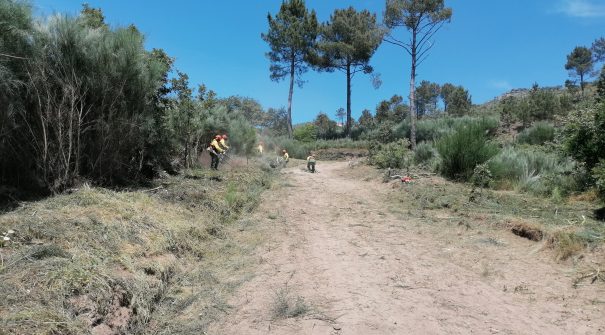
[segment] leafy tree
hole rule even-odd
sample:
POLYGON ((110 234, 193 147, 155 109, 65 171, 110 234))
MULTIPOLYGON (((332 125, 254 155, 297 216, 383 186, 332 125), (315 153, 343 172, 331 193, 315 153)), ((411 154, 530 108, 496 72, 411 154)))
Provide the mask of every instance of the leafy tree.
POLYGON ((530 109, 529 113, 532 120, 552 120, 555 116, 561 112, 560 98, 551 90, 539 88, 538 84, 534 84, 530 91, 529 98, 530 109))
POLYGON ((244 155, 248 158, 255 152, 256 146, 256 140, 257 136, 255 128, 253 127, 243 115, 239 115, 229 123, 229 134, 230 132, 229 142, 230 146, 237 152, 244 155))
POLYGON ((338 70, 346 73, 347 85, 347 100, 345 134, 349 136, 352 124, 351 111, 351 82, 354 75, 359 72, 372 73, 373 69, 369 64, 370 59, 382 41, 383 34, 376 21, 376 15, 366 10, 358 12, 352 7, 346 9, 337 9, 331 16, 329 22, 322 24, 317 53, 313 58, 313 63, 319 70, 330 71, 338 70))
POLYGON ((94 8, 90 7, 88 3, 81 4, 83 8, 80 13, 80 19, 82 20, 83 24, 90 28, 95 29, 101 28, 104 29, 108 29, 108 25, 105 22, 105 17, 100 8, 94 8))
POLYGON ((283 107, 278 109, 272 108, 267 109, 267 120, 265 124, 265 128, 270 130, 275 136, 282 136, 288 134, 288 115, 287 110, 283 107))
POLYGON ((594 60, 596 62, 605 62, 605 38, 601 37, 593 42, 592 47, 591 45, 591 50, 593 54, 594 60))
POLYGON ((599 78, 597 82, 597 101, 603 103, 605 103, 605 64, 601 70, 599 78))
POLYGON ((223 104, 227 109, 228 113, 233 114, 239 114, 243 116, 249 123, 255 127, 262 127, 267 121, 267 116, 259 102, 254 99, 246 97, 232 96, 225 99, 222 99, 219 103, 223 104))
POLYGON ((158 88, 151 98, 154 109, 152 122, 148 124, 146 131, 148 134, 146 145, 150 148, 148 154, 154 162, 158 164, 165 170, 172 170, 171 162, 175 148, 174 141, 168 120, 169 118, 169 110, 173 101, 169 98, 172 91, 168 74, 172 69, 174 62, 174 58, 170 57, 163 49, 153 49, 149 54, 149 66, 157 68, 160 72, 158 83, 158 88))
POLYGON ((451 95, 456 88, 456 86, 450 83, 446 83, 441 86, 440 96, 444 105, 444 112, 447 113, 448 111, 449 103, 451 100, 451 95))
POLYGON ((299 77, 308 70, 307 61, 310 50, 314 47, 318 33, 319 27, 316 16, 315 11, 308 12, 305 6, 304 0, 287 0, 282 2, 279 13, 273 18, 269 12, 268 17, 269 29, 266 34, 261 34, 262 39, 269 44, 271 51, 266 54, 271 63, 270 67, 271 79, 275 81, 279 81, 289 76, 290 80, 287 115, 288 119, 288 134, 292 138, 292 99, 295 80, 301 88, 303 82, 299 77))
MULTIPOLYGON (((138 30, 130 28, 104 29, 90 28, 82 17, 73 18, 57 16, 50 20, 34 25, 27 31, 18 22, 27 11, 16 10, 9 13, 10 20, 0 20, 0 39, 7 37, 13 41, 1 46, 10 46, 9 53, 24 58, 9 66, 21 83, 10 98, 8 127, 2 122, 1 156, 10 158, 0 161, 1 181, 25 187, 35 185, 52 192, 59 192, 83 177, 100 184, 112 184, 131 183, 141 177, 142 166, 155 160, 153 156, 170 151, 158 150, 161 142, 152 140, 157 133, 153 126, 163 122, 162 111, 166 74, 170 67, 162 58, 144 49, 143 36, 138 30), (28 46, 19 51, 18 47, 23 38, 28 46), (9 33, 3 32, 9 26, 9 33), (26 50, 32 50, 24 57, 26 50)), ((0 1, 0 17, 6 8, 7 1, 0 1)))
POLYGON ((374 128, 375 123, 374 118, 371 113, 368 109, 364 109, 361 114, 359 118, 358 122, 361 128, 365 130, 374 128))
POLYGON ((415 82, 417 66, 421 65, 428 55, 428 53, 434 44, 431 41, 432 37, 437 33, 444 23, 450 21, 452 14, 452 9, 444 6, 444 0, 387 0, 384 16, 384 24, 391 30, 386 36, 385 41, 403 48, 411 57, 410 97, 411 137, 412 150, 416 150, 416 125, 415 104, 416 100, 415 93, 415 82), (399 27, 403 27, 411 33, 410 39, 407 41, 395 38, 392 34, 392 30, 399 27))
POLYGON ((418 118, 419 118, 429 113, 434 113, 437 109, 437 102, 440 95, 440 88, 439 84, 423 80, 420 85, 416 90, 416 104, 417 114, 418 118))
POLYGON ((317 138, 317 127, 312 123, 308 123, 297 126, 294 130, 293 136, 293 138, 301 142, 312 142, 316 140, 317 138))
POLYGON ((452 91, 448 97, 448 113, 452 115, 456 115, 461 116, 469 113, 472 105, 471 97, 468 91, 461 86, 458 86, 452 91))
POLYGON ((336 114, 337 119, 341 121, 339 122, 344 125, 344 118, 345 118, 347 114, 344 108, 340 107, 342 108, 337 109, 336 114))
POLYGON ((592 54, 591 50, 585 47, 576 47, 567 57, 567 62, 565 65, 565 69, 570 71, 570 75, 571 74, 580 78, 580 86, 583 95, 585 84, 584 80, 585 76, 589 75, 593 68, 593 63, 592 54))
POLYGON ((208 110, 212 109, 217 106, 217 104, 220 102, 218 98, 217 100, 216 93, 212 90, 208 90, 205 84, 199 84, 198 87, 198 92, 196 97, 198 101, 202 104, 202 108, 206 110, 208 110))
POLYGON ((336 122, 330 119, 326 113, 320 112, 314 121, 314 124, 317 130, 317 137, 323 139, 334 139, 337 135, 337 126, 336 122))
MULTIPOLYGON (((17 131, 17 120, 14 112, 22 103, 22 94, 27 77, 26 61, 33 51, 30 47, 29 39, 32 35, 33 25, 31 5, 21 1, 0 1, 0 157, 8 157, 8 151, 11 146, 9 140, 11 132, 17 131)), ((3 158, 0 162, 0 183, 2 179, 4 166, 10 164, 3 158)))
POLYGON ((575 111, 570 114, 563 130, 564 138, 564 147, 568 154, 577 160, 584 163, 589 171, 593 169, 601 160, 605 159, 605 104, 598 104, 596 107, 575 111))
POLYGON ((183 162, 186 168, 192 167, 197 151, 196 140, 199 136, 203 128, 204 117, 200 104, 195 102, 192 95, 192 91, 189 87, 188 75, 177 71, 177 78, 171 79, 172 91, 176 93, 176 98, 172 115, 172 121, 174 132, 174 136, 178 138, 182 145, 182 155, 183 162))
POLYGON ((403 97, 395 95, 388 100, 385 100, 379 103, 376 109, 375 120, 376 123, 379 124, 387 122, 390 123, 395 124, 406 118, 409 110, 409 107, 403 103, 403 97))

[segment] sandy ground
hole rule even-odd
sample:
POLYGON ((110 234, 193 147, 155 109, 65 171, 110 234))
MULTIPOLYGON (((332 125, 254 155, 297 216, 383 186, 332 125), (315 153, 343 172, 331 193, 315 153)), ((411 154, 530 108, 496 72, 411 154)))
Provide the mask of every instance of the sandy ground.
POLYGON ((605 334, 605 290, 603 284, 585 285, 574 289, 571 284, 576 274, 569 263, 556 263, 548 252, 540 250, 540 245, 502 230, 484 229, 429 223, 421 218, 411 218, 388 209, 385 198, 393 189, 374 180, 365 180, 344 162, 319 162, 317 174, 306 173, 300 166, 283 170, 285 184, 274 192, 267 192, 255 218, 262 221, 271 242, 257 252, 260 263, 255 278, 243 285, 230 303, 233 308, 208 330, 209 334, 605 334), (288 292, 291 302, 301 296, 310 310, 302 316, 291 318, 278 318, 273 315, 277 294, 288 292))

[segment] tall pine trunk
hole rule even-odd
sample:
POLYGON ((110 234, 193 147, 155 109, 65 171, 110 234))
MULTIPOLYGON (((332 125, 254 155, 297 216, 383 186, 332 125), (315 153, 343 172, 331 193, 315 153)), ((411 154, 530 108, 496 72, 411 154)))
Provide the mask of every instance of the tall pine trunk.
POLYGON ((413 39, 411 47, 411 55, 412 61, 410 83, 410 94, 409 98, 410 102, 410 116, 411 126, 410 139, 413 152, 416 150, 416 119, 415 96, 415 87, 416 65, 417 50, 416 41, 416 31, 412 31, 413 39))
POLYGON ((347 115, 346 122, 345 133, 347 137, 350 137, 351 121, 351 65, 349 62, 347 65, 347 115))
POLYGON ((291 110, 294 85, 295 67, 295 57, 293 52, 291 56, 290 73, 290 85, 289 89, 288 106, 288 132, 289 138, 292 138, 293 132, 292 121, 291 110))

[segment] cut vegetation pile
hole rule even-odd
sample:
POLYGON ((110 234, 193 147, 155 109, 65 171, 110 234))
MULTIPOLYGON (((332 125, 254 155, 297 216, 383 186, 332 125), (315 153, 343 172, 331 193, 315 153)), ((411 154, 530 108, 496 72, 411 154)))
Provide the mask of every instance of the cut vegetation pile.
POLYGON ((0 250, 2 261, 0 268, 0 327, 7 334, 201 334, 212 319, 229 308, 224 299, 245 277, 246 257, 261 238, 249 228, 252 222, 239 217, 256 206, 261 191, 271 186, 271 175, 254 166, 218 175, 205 171, 189 171, 185 175, 162 180, 162 185, 147 191, 119 192, 99 188, 83 187, 72 193, 22 205, 18 209, 0 216, 0 231, 14 230, 9 240, 0 250))

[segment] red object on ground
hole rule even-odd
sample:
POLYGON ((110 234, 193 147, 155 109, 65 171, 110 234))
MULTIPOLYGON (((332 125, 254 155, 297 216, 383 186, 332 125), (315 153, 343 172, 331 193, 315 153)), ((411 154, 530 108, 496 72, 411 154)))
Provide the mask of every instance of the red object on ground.
POLYGON ((407 183, 408 183, 412 182, 412 178, 408 176, 404 176, 401 180, 402 182, 407 183))

